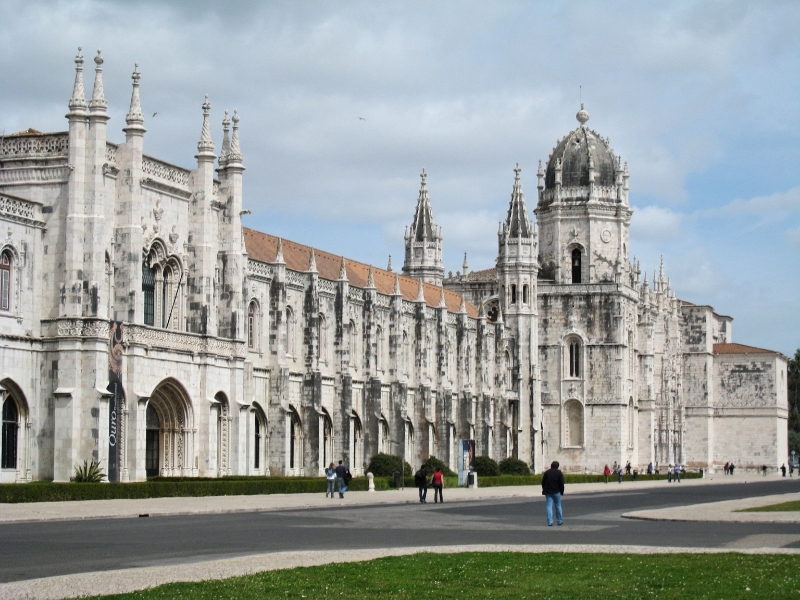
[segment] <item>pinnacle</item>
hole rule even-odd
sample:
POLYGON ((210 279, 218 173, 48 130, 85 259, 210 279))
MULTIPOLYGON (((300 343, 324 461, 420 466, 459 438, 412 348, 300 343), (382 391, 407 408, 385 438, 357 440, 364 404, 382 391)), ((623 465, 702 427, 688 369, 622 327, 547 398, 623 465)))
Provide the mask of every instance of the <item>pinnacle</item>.
POLYGON ((225 110, 222 123, 223 127, 223 138, 222 145, 218 162, 221 167, 225 165, 227 161, 227 158, 230 152, 230 140, 229 127, 231 122, 228 116, 228 110, 225 110))
POLYGON ((97 54, 94 59, 96 65, 95 72, 95 78, 92 98, 89 104, 90 109, 94 112, 105 112, 108 105, 104 97, 104 92, 102 76, 102 67, 104 60, 102 57, 100 48, 98 49, 97 54))
POLYGON ((83 67, 84 59, 82 55, 82 48, 78 47, 78 53, 75 59, 76 69, 76 75, 72 97, 69 102, 69 106, 70 110, 75 111, 85 110, 88 105, 85 98, 83 75, 83 67))
POLYGON ((241 152, 239 138, 239 126, 238 124, 240 119, 238 115, 238 110, 235 110, 232 118, 233 128, 230 146, 230 151, 227 157, 227 163, 241 163, 243 159, 243 156, 241 152))
POLYGON ((139 82, 141 75, 138 69, 138 63, 137 63, 131 76, 133 82, 133 86, 130 107, 128 114, 126 116, 126 122, 129 128, 143 129, 144 118, 142 113, 139 88, 139 82))
POLYGON ((515 179, 506 222, 506 229, 509 238, 513 239, 520 238, 530 238, 532 235, 532 227, 528 217, 520 177, 521 169, 518 162, 514 170, 515 174, 515 179))
POLYGON ((214 148, 214 144, 211 135, 209 120, 209 114, 211 107, 208 98, 208 94, 205 95, 205 100, 202 106, 203 112, 203 121, 201 134, 201 138, 198 144, 198 150, 201 155, 208 155, 213 154, 214 148))

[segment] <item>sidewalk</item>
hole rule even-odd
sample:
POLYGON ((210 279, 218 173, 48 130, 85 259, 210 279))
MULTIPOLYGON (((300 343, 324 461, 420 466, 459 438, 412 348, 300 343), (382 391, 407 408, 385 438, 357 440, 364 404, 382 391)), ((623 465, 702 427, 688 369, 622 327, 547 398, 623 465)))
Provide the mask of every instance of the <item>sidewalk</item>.
POLYGON ((621 515, 625 518, 646 520, 679 521, 780 523, 800 523, 800 511, 772 512, 735 512, 745 509, 772 505, 792 501, 800 501, 800 491, 790 493, 755 497, 736 500, 716 502, 653 510, 634 511, 621 515))
MULTIPOLYGON (((136 518, 141 515, 154 516, 212 514, 303 509, 312 508, 332 510, 342 506, 363 506, 414 503, 418 503, 418 493, 415 487, 406 489, 377 492, 348 492, 344 500, 326 498, 323 493, 313 494, 283 494, 239 496, 179 497, 140 499, 97 500, 7 504, 0 504, 0 523, 116 518, 136 518)), ((678 485, 686 487, 762 481, 764 476, 752 474, 729 476, 713 474, 703 479, 685 479, 680 484, 663 481, 643 481, 618 483, 610 479, 609 483, 567 484, 566 495, 616 491, 621 492, 678 485)), ((445 488, 444 495, 448 502, 474 501, 495 498, 542 498, 540 486, 510 486, 477 489, 445 488)), ((786 488, 800 490, 800 478, 785 478, 787 486, 797 481, 797 488, 786 488)), ((767 479, 777 479, 774 475, 767 479)))

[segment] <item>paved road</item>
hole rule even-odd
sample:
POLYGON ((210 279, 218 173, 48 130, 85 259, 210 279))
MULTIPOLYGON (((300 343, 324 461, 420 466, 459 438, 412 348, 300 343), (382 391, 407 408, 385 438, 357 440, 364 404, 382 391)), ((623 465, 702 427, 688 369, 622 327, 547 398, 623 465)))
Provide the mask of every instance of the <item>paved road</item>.
POLYGON ((565 526, 547 528, 542 497, 418 505, 410 504, 348 507, 345 501, 333 500, 331 508, 233 514, 10 524, 0 525, 0 583, 73 573, 190 562, 277 551, 424 546, 467 544, 624 544, 658 546, 713 547, 779 547, 800 548, 800 525, 739 523, 658 522, 623 519, 620 515, 625 512, 798 491, 800 482, 772 481, 767 482, 685 487, 675 484, 654 489, 625 491, 623 486, 609 483, 608 491, 564 497, 565 526))

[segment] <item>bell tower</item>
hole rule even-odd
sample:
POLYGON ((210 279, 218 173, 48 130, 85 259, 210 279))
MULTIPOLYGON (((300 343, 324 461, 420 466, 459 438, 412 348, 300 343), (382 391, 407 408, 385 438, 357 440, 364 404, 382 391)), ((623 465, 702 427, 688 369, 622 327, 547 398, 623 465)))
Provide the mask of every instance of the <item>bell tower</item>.
POLYGON ((405 260, 402 270, 404 274, 441 287, 444 276, 444 268, 442 256, 442 237, 441 228, 435 224, 426 183, 427 174, 423 168, 421 175, 421 185, 414 220, 410 228, 406 228, 405 239, 405 260))

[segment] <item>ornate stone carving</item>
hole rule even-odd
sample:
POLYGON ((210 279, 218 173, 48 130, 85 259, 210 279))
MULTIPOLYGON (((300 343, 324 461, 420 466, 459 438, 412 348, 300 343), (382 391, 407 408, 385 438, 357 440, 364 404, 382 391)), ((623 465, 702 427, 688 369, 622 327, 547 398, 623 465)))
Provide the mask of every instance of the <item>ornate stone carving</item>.
POLYGON ((0 158, 5 160, 17 158, 48 158, 68 155, 68 134, 64 134, 33 136, 5 137, 0 140, 0 158))
POLYGON ((65 164, 60 165, 49 165, 16 167, 8 166, 0 170, 0 184, 11 185, 64 182, 68 181, 70 171, 70 167, 65 164))
POLYGON ((173 165, 148 157, 143 157, 142 164, 142 172, 153 177, 155 179, 160 180, 188 188, 189 182, 189 171, 173 165))
POLYGON ((307 282, 307 278, 305 274, 300 273, 290 270, 286 270, 286 279, 287 285, 300 289, 305 289, 307 282))
POLYGON ((337 285, 335 282, 324 279, 318 279, 318 288, 320 293, 331 295, 335 296, 337 289, 337 285))
POLYGON ((140 325, 126 324, 124 332, 124 341, 130 344, 194 353, 215 355, 229 357, 245 357, 246 349, 243 341, 219 338, 140 325))
POLYGON ((59 318, 42 320, 43 325, 55 323, 56 327, 56 335, 59 337, 80 337, 101 338, 107 340, 109 336, 109 321, 104 319, 88 318, 59 318))
POLYGON ((256 279, 271 281, 274 276, 274 268, 266 264, 249 259, 247 267, 249 276, 256 279))

